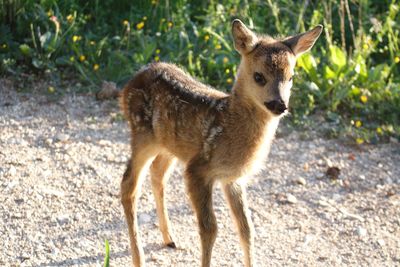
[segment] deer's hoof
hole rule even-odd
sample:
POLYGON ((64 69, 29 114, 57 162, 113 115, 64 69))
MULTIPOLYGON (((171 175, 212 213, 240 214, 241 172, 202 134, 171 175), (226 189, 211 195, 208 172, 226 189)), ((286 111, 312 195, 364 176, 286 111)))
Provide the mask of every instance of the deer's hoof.
POLYGON ((173 242, 169 242, 171 243, 166 244, 167 247, 175 249, 176 248, 176 244, 173 242))

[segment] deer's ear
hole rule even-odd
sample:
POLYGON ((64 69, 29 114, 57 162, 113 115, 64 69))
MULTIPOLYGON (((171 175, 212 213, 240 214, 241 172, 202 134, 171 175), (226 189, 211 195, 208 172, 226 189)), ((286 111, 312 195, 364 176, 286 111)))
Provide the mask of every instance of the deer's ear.
POLYGON ((234 46, 237 51, 241 54, 245 54, 250 52, 254 47, 256 44, 258 40, 257 36, 249 29, 238 19, 235 19, 232 23, 232 33, 234 41, 234 46))
POLYGON ((313 29, 304 33, 299 34, 288 38, 283 41, 283 43, 290 47, 293 52, 296 56, 297 57, 311 49, 316 41, 320 35, 322 31, 323 27, 322 25, 318 25, 313 29))

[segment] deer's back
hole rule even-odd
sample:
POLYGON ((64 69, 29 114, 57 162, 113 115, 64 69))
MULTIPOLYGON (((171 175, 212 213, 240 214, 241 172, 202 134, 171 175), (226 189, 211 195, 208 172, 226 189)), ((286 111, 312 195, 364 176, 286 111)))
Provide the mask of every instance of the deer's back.
POLYGON ((185 162, 203 150, 207 151, 212 149, 208 146, 222 131, 220 126, 223 122, 223 114, 228 104, 228 95, 205 85, 194 79, 173 64, 155 63, 142 68, 126 86, 122 92, 121 105, 126 117, 130 122, 133 134, 141 132, 151 133, 159 144, 185 162))

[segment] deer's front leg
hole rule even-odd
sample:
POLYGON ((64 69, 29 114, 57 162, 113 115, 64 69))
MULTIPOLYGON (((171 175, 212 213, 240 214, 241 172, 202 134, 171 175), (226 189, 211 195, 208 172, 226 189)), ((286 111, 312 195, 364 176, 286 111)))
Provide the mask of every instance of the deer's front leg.
POLYGON ((254 244, 254 228, 251 219, 247 204, 246 195, 244 186, 234 182, 235 183, 230 183, 223 186, 225 194, 231 210, 231 214, 237 226, 240 237, 241 244, 244 252, 245 260, 245 266, 248 267, 254 266, 253 256, 254 244))
POLYGON ((188 167, 186 171, 186 180, 188 188, 188 192, 195 212, 197 217, 201 242, 202 256, 201 267, 209 267, 211 263, 212 250, 217 234, 217 224, 213 209, 212 200, 213 181, 210 179, 206 179, 207 175, 205 170, 202 166, 197 164, 197 162, 193 162, 188 167))

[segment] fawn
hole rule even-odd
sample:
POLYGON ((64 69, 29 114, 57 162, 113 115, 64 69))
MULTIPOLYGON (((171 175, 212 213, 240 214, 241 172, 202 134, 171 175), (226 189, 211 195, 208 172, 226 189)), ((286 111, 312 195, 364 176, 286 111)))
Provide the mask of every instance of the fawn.
POLYGON ((287 112, 294 67, 298 56, 311 49, 323 29, 320 25, 309 31, 295 36, 279 39, 266 36, 258 36, 245 26, 239 19, 232 22, 232 32, 235 49, 241 54, 241 60, 231 94, 220 92, 197 81, 173 64, 161 63, 152 63, 142 68, 126 85, 120 95, 121 108, 131 127, 131 156, 121 183, 121 200, 128 225, 133 263, 137 266, 145 266, 144 253, 140 241, 137 217, 137 203, 143 171, 150 164, 152 190, 155 197, 159 225, 165 244, 170 247, 175 247, 164 198, 164 186, 168 178, 168 173, 176 158, 185 164, 184 175, 188 193, 198 221, 202 252, 201 267, 210 266, 212 250, 217 234, 217 222, 213 211, 212 196, 213 188, 217 180, 221 183, 231 210, 231 215, 236 223, 245 257, 245 266, 253 266, 253 228, 246 201, 244 184, 237 179, 258 171, 269 152, 269 149, 280 119, 287 112))

